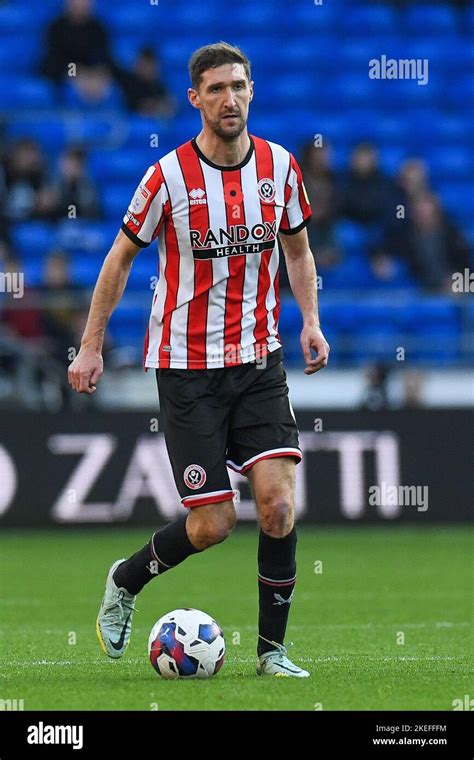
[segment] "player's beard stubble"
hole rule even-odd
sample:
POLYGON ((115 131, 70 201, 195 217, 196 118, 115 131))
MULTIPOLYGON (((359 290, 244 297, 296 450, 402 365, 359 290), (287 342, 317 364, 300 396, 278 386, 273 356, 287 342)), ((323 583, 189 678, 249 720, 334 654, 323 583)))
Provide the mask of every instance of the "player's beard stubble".
POLYGON ((238 114, 236 122, 233 126, 229 126, 225 127, 221 116, 215 120, 211 120, 204 112, 204 118, 207 124, 214 133, 220 138, 227 142, 231 142, 237 139, 244 130, 247 124, 247 119, 244 119, 240 113, 238 114))

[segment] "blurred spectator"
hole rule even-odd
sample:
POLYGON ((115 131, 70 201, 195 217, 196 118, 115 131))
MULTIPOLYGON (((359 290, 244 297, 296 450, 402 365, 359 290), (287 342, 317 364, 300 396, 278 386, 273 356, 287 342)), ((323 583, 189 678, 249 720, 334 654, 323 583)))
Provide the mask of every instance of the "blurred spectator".
POLYGON ((406 206, 420 195, 430 192, 427 167, 425 163, 422 159, 413 158, 405 160, 401 165, 396 178, 396 183, 401 193, 401 203, 406 206))
MULTIPOLYGON (((2 266, 4 262, 11 254, 11 242, 8 224, 3 214, 4 210, 3 205, 5 194, 2 189, 0 184, 0 266, 2 266)), ((0 181, 4 178, 0 168, 0 181)))
POLYGON ((46 297, 43 312, 43 327, 47 340, 49 354, 63 363, 67 363, 70 358, 68 354, 69 349, 75 345, 75 336, 73 328, 78 307, 77 298, 74 293, 75 287, 70 275, 68 258, 64 252, 58 250, 52 252, 44 261, 43 293, 46 297))
MULTIPOLYGON (((17 299, 10 295, 3 303, 1 318, 2 325, 8 329, 13 336, 20 337, 31 342, 36 345, 41 345, 43 336, 41 312, 37 293, 25 287, 23 293, 23 297, 17 299)), ((16 275, 22 272, 21 262, 12 256, 5 260, 4 273, 12 273, 16 275)))
POLYGON ((56 210, 58 215, 70 218, 71 207, 75 215, 71 218, 96 218, 100 217, 98 194, 93 183, 86 173, 84 149, 78 147, 70 147, 65 150, 60 159, 59 172, 59 177, 54 186, 57 200, 56 210))
POLYGON ((17 222, 37 218, 47 219, 53 216, 56 203, 54 192, 47 178, 44 159, 39 147, 34 140, 27 138, 22 138, 11 147, 4 160, 2 169, 3 177, 3 195, 2 204, 4 218, 9 222, 17 222))
POLYGON ((423 404, 423 377, 420 372, 412 370, 413 371, 406 371, 403 375, 403 395, 402 404, 404 408, 411 409, 421 407, 423 404))
POLYGON ((122 93, 115 83, 108 67, 102 65, 88 66, 79 66, 77 70, 77 76, 68 78, 65 88, 64 95, 65 105, 72 107, 96 110, 100 108, 123 108, 122 93))
POLYGON ((417 198, 412 204, 410 216, 402 224, 388 232, 382 244, 375 249, 375 261, 379 257, 399 257, 405 259, 413 274, 426 289, 452 291, 452 272, 463 272, 469 265, 469 248, 467 242, 459 231, 443 214, 437 198, 433 194, 425 193, 417 198))
POLYGON ((387 384, 389 373, 388 368, 382 364, 379 363, 368 367, 366 372, 367 386, 362 403, 362 408, 372 411, 376 411, 388 408, 388 401, 387 384))
POLYGON ((8 239, 2 236, 0 239, 0 271, 4 272, 7 260, 11 257, 11 250, 8 239))
POLYGON ((339 196, 334 173, 331 164, 331 155, 329 146, 315 147, 311 141, 303 149, 300 164, 312 209, 312 218, 308 230, 308 234, 311 248, 315 256, 317 264, 327 268, 339 262, 341 253, 336 243, 334 225, 339 209, 339 196))
POLYGON ((378 151, 371 143, 360 143, 353 151, 350 158, 350 169, 344 181, 341 215, 362 223, 371 224, 386 223, 395 216, 397 195, 394 183, 382 173, 379 167, 378 151))
POLYGON ((42 72, 47 76, 58 83, 68 74, 68 64, 72 63, 88 67, 103 64, 111 64, 108 39, 105 27, 94 17, 91 0, 66 0, 63 14, 51 22, 48 28, 46 45, 47 51, 42 66, 42 72))
POLYGON ((145 46, 139 53, 132 69, 128 71, 116 66, 114 70, 123 90, 128 109, 146 116, 169 118, 175 115, 177 108, 177 103, 169 94, 161 78, 160 64, 153 49, 145 46))

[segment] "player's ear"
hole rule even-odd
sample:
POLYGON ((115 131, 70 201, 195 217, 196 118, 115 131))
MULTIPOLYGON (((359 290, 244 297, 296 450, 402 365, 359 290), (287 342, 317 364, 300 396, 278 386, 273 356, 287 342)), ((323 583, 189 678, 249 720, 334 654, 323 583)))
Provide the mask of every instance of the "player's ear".
POLYGON ((188 88, 188 99, 191 104, 194 108, 198 108, 200 104, 199 101, 199 96, 198 92, 194 89, 192 88, 188 88))

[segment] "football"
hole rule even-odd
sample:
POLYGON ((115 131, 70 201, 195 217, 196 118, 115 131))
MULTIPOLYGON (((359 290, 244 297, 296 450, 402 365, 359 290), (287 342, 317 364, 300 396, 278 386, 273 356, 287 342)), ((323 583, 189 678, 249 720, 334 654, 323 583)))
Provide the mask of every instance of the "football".
POLYGON ((222 629, 214 619, 203 611, 191 608, 180 608, 167 613, 156 622, 151 631, 148 642, 148 651, 151 664, 158 674, 166 679, 189 678, 208 678, 216 674, 223 665, 226 651, 225 641, 222 629))

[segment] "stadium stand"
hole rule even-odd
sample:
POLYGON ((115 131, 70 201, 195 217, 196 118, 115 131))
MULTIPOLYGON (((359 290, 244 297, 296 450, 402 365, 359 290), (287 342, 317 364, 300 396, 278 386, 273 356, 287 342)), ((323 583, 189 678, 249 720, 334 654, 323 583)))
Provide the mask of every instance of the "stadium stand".
MULTIPOLYGON (((243 48, 252 59, 255 90, 248 131, 283 144, 299 158, 305 145, 319 133, 332 147, 332 171, 343 181, 354 146, 368 140, 378 150, 380 169, 393 184, 404 159, 418 157, 428 166, 430 183, 450 221, 469 242, 471 267, 474 226, 472 214, 474 125, 473 99, 474 51, 469 36, 474 24, 474 11, 443 3, 412 3, 406 6, 379 2, 351 2, 351 15, 344 13, 345 3, 325 3, 316 9, 308 2, 293 0, 289 25, 287 3, 212 2, 194 4, 177 0, 137 6, 128 0, 96 0, 95 13, 108 34, 112 57, 118 66, 129 69, 140 49, 151 46, 160 61, 163 80, 179 109, 173 118, 143 116, 126 111, 118 83, 112 79, 101 97, 86 104, 73 81, 55 82, 41 74, 48 26, 64 9, 60 0, 43 0, 33 13, 25 13, 21 0, 11 0, 0 5, 0 110, 4 174, 1 192, 8 202, 8 156, 19 139, 33 138, 42 153, 52 182, 57 175, 59 154, 68 146, 81 146, 86 150, 87 174, 100 198, 101 218, 96 220, 38 217, 6 221, 6 234, 32 288, 42 285, 44 257, 59 246, 70 258, 72 276, 77 287, 92 288, 103 258, 114 237, 135 186, 148 165, 199 132, 199 119, 187 102, 187 60, 195 47, 224 37, 243 48), (383 55, 429 59, 429 81, 423 86, 412 80, 371 80, 368 75, 368 60, 383 55), (223 12, 233 19, 230 28, 222 25, 223 12)), ((323 291, 321 310, 335 366, 359 365, 371 360, 388 360, 397 345, 407 345, 415 362, 427 366, 463 365, 472 361, 473 298, 455 295, 446 287, 430 293, 400 255, 392 263, 390 277, 380 278, 372 265, 371 250, 382 229, 347 217, 342 206, 334 223, 334 237, 341 254, 335 265, 319 267, 323 291)), ((151 297, 150 279, 156 272, 156 252, 149 248, 138 256, 124 299, 110 323, 113 344, 133 347, 139 362, 144 327, 151 297)), ((290 292, 284 287, 281 326, 288 364, 299 361, 299 313, 290 292)))

